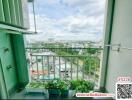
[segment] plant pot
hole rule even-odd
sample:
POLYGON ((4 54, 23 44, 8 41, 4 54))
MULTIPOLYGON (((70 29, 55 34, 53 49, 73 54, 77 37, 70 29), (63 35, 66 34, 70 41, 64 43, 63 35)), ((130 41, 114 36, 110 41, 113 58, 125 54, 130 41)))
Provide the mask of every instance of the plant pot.
POLYGON ((50 95, 60 95, 61 91, 60 93, 60 89, 48 89, 49 96, 50 95))
POLYGON ((69 93, 69 90, 61 90, 61 96, 64 97, 68 97, 69 93))
POLYGON ((76 94, 76 90, 69 90, 69 97, 74 97, 76 94))
POLYGON ((26 93, 45 93, 47 91, 45 89, 41 88, 26 88, 26 93))

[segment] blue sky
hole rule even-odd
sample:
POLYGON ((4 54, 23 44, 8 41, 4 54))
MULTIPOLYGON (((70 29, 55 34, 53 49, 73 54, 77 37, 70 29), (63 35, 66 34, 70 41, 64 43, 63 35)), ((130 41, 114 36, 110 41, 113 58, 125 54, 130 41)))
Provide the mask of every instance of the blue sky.
MULTIPOLYGON (((105 0, 35 0, 35 8, 36 16, 37 28, 38 34, 36 35, 31 36, 27 36, 27 39, 31 41, 33 40, 37 40, 42 41, 50 39, 48 38, 53 38, 56 40, 81 40, 98 41, 102 39, 103 35, 104 18, 105 6, 105 0)), ((29 5, 30 25, 30 30, 32 31, 34 30, 33 17, 32 5, 30 3, 29 5)))

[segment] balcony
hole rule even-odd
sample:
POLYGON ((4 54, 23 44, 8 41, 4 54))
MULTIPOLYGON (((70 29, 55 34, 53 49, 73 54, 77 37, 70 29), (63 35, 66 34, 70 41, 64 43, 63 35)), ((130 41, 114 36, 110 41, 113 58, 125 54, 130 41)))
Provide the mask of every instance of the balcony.
MULTIPOLYGON (((48 94, 47 89, 44 88, 44 84, 49 81, 51 81, 57 79, 69 82, 69 81, 76 80, 84 80, 88 82, 92 82, 94 85, 94 87, 92 91, 99 88, 99 84, 100 70, 100 66, 101 56, 100 58, 102 48, 26 48, 26 52, 28 60, 29 81, 29 83, 27 86, 25 91, 23 92, 32 95, 32 93, 37 93, 41 94, 42 93, 47 94, 44 96, 48 96, 48 94), (31 85, 32 83, 32 87, 31 85)), ((72 98, 73 97, 72 93, 70 90, 69 94, 72 98)), ((44 97, 47 98, 49 97, 44 97)))
MULTIPOLYGON (((47 48, 49 47, 32 48, 28 47, 26 49, 26 53, 28 61, 29 82, 29 83, 23 91, 18 94, 15 95, 11 98, 19 98, 17 97, 24 98, 41 98, 45 99, 49 98, 48 90, 46 89, 45 88, 45 84, 50 81, 56 80, 57 79, 68 82, 73 81, 79 81, 79 80, 93 83, 94 88, 93 89, 92 91, 94 92, 95 90, 99 89, 100 68, 101 54, 102 48, 79 48, 59 47, 54 47, 56 48, 51 47, 47 48), (35 95, 37 96, 32 96, 35 95)), ((69 91, 69 97, 67 98, 73 98, 74 94, 70 88, 69 91)), ((51 97, 55 98, 54 95, 51 97)))

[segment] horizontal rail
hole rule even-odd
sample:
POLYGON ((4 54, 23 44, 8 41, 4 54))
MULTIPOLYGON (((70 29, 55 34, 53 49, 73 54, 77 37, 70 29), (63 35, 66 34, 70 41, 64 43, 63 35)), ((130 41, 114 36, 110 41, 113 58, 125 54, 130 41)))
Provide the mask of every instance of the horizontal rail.
MULTIPOLYGON (((36 55, 32 54, 32 56, 42 56, 55 57, 89 57, 89 55, 42 55, 34 54, 36 55)), ((98 57, 95 55, 91 55, 91 57, 98 57)))
POLYGON ((33 47, 26 47, 26 49, 98 49, 103 50, 103 48, 101 47, 96 48, 98 47, 87 47, 89 48, 76 47, 70 48, 72 47, 62 47, 56 48, 58 47, 54 48, 56 47, 50 47, 52 48, 48 47, 49 48, 43 47, 35 47, 37 48, 33 47))

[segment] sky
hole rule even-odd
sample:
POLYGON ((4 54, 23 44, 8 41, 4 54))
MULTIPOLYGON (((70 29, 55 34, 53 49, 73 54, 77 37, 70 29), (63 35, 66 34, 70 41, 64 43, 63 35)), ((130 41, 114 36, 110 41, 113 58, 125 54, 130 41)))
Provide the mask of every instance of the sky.
MULTIPOLYGON (((37 31, 38 33, 35 35, 27 35, 26 38, 29 41, 44 41, 49 39, 60 40, 82 40, 95 41, 99 41, 103 39, 103 32, 104 22, 105 4, 105 0, 35 0, 35 7, 37 31)), ((29 9, 30 27, 30 31, 34 31, 34 24, 33 15, 32 4, 29 3, 29 9)))

